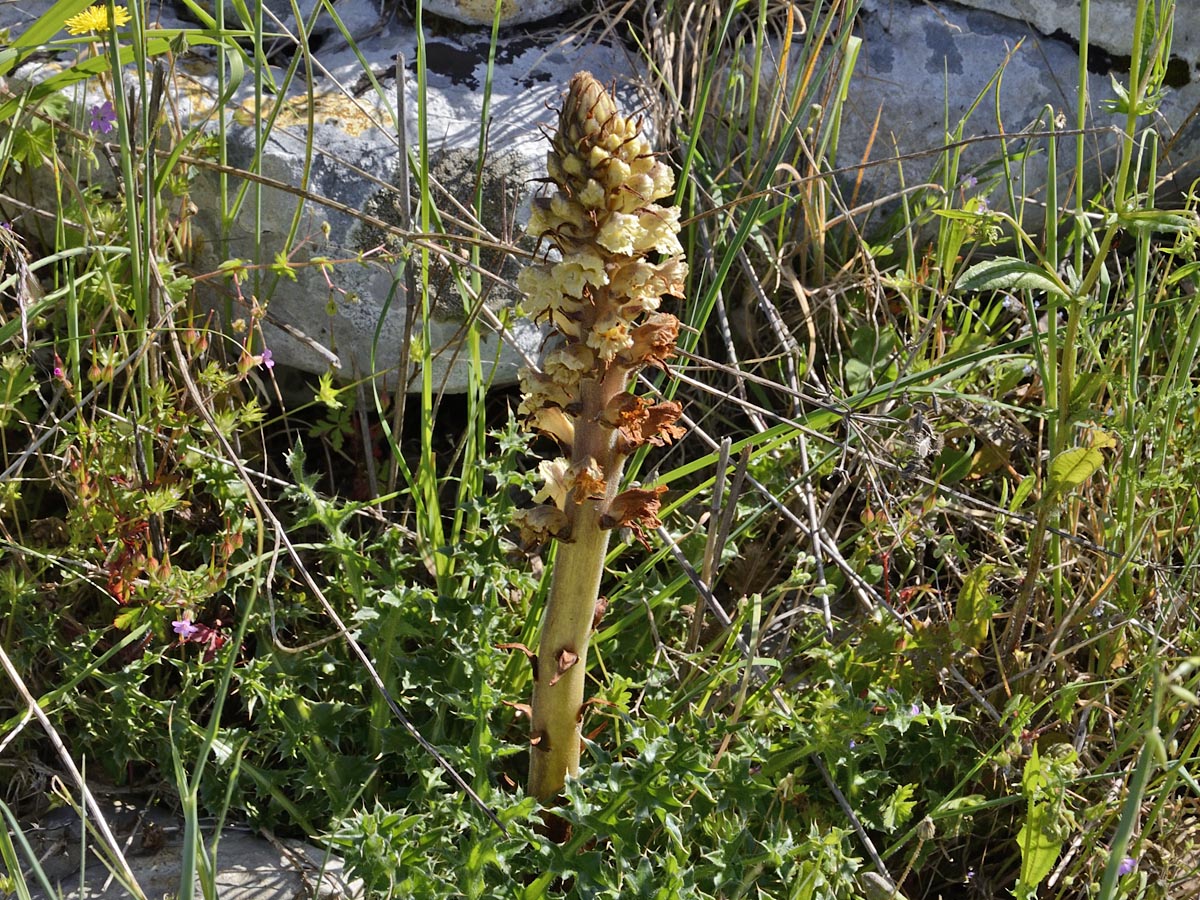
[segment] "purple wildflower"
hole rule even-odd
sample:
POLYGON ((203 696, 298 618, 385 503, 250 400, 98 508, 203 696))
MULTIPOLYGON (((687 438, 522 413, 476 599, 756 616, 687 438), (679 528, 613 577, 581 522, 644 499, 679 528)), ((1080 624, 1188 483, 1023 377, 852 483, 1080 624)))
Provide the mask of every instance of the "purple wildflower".
POLYGON ((914 702, 910 708, 910 714, 915 717, 921 713, 921 708, 919 703, 914 702))
POLYGON ((273 368, 275 364, 272 351, 268 348, 264 348, 261 355, 261 364, 269 370, 273 368))
POLYGON ((193 637, 199 629, 191 620, 185 618, 171 622, 173 630, 182 640, 186 641, 193 637))
POLYGON ((974 175, 969 175, 962 181, 962 188, 965 190, 969 190, 975 187, 978 183, 977 179, 974 175))
POLYGON ((1137 863, 1134 858, 1126 856, 1121 861, 1118 867, 1118 874, 1122 876, 1126 875, 1135 870, 1137 863))
POLYGON ((90 108, 91 119, 89 125, 92 130, 101 134, 108 134, 114 130, 116 118, 116 114, 112 102, 107 100, 101 104, 95 105, 90 108))

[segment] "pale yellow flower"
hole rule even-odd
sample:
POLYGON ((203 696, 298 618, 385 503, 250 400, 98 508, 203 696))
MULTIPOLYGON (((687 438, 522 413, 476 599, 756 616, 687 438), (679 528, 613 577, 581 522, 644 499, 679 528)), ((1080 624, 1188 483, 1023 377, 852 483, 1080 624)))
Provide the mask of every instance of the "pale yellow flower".
POLYGON ((588 347, 577 343, 568 343, 549 351, 545 356, 543 362, 543 371, 558 384, 569 390, 574 390, 578 384, 583 373, 592 369, 595 365, 595 355, 588 347))
POLYGON ((582 307, 580 301, 564 295, 559 283, 560 279, 549 267, 528 267, 518 275, 518 285, 526 296, 520 303, 521 312, 537 321, 548 317, 555 327, 572 336, 578 336, 577 316, 582 307))
POLYGON ((608 160, 607 164, 604 168, 604 176, 608 187, 614 190, 620 188, 629 178, 631 174, 631 170, 630 166, 620 159, 614 157, 608 160))
POLYGON ((569 462, 564 458, 560 457, 553 460, 544 460, 539 463, 538 471, 543 481, 543 485, 533 497, 534 503, 541 503, 549 500, 560 509, 565 509, 567 497, 574 488, 575 484, 575 474, 569 462))
POLYGON ((652 249, 667 256, 681 256, 684 252, 677 235, 680 229, 679 217, 680 211, 678 207, 664 207, 651 206, 639 216, 640 229, 636 233, 634 244, 636 252, 643 253, 652 249))
POLYGON ((582 298, 585 285, 600 287, 608 282, 604 261, 595 251, 586 248, 565 256, 562 262, 555 264, 553 271, 557 287, 564 293, 575 298, 582 298))
POLYGON ((521 311, 531 318, 536 319, 548 310, 558 301, 560 293, 556 290, 552 274, 546 267, 526 267, 518 274, 518 286, 525 295, 525 299, 521 303, 521 311))
MULTIPOLYGON (((104 5, 92 5, 82 12, 65 20, 64 26, 70 35, 81 35, 89 32, 104 33, 110 29, 110 24, 107 9, 104 5)), ((112 26, 120 27, 130 22, 130 16, 125 6, 114 6, 113 11, 112 26)))
POLYGON ((633 342, 628 329, 628 325, 617 313, 607 315, 603 320, 597 322, 587 336, 587 342, 590 347, 594 348, 599 358, 606 362, 610 362, 616 355, 631 346, 633 342))
POLYGON ((517 412, 522 416, 532 415, 539 408, 554 405, 565 408, 575 400, 574 395, 566 388, 547 375, 528 368, 522 368, 518 374, 523 396, 517 412))
MULTIPOLYGON (((645 231, 637 215, 615 212, 607 217, 596 236, 597 243, 614 254, 631 255, 635 252, 635 242, 645 238, 645 231)), ((655 243, 651 240, 650 247, 655 243)))
POLYGON ((580 203, 585 207, 591 209, 601 209, 605 208, 607 201, 607 193, 602 185, 594 179, 589 178, 585 187, 579 194, 578 198, 580 203))
POLYGON ((528 427, 554 437, 563 448, 570 447, 574 440, 574 420, 560 408, 551 406, 535 409, 529 419, 528 427))

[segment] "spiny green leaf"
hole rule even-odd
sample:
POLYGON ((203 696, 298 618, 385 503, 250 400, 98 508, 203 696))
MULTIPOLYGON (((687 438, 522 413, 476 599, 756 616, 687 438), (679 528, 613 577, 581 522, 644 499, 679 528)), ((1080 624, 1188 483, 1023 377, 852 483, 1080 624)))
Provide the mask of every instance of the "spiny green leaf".
POLYGON ((339 390, 334 388, 332 382, 332 374, 328 372, 321 374, 319 381, 319 385, 315 400, 322 403, 330 409, 338 409, 342 408, 343 404, 338 398, 339 390))

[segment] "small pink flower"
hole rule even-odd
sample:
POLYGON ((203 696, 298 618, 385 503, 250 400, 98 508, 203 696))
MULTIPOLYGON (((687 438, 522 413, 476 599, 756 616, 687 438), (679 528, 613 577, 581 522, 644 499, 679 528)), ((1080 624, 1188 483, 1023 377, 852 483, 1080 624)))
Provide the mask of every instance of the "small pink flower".
POLYGON ((107 134, 113 131, 115 127, 116 115, 112 102, 107 100, 100 104, 92 106, 89 111, 91 117, 89 125, 90 129, 101 134, 107 134))
POLYGON ((261 355, 261 364, 269 370, 274 368, 275 363, 272 351, 268 348, 264 348, 261 355))
POLYGON ((200 630, 190 619, 184 618, 172 622, 173 631, 180 637, 182 641, 186 641, 190 639, 200 630))

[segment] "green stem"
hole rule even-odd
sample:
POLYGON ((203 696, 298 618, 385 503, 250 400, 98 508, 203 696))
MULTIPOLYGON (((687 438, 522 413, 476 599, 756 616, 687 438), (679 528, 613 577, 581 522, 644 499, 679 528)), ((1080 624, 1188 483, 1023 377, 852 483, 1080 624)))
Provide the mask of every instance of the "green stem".
POLYGON ((610 532, 599 525, 600 513, 607 500, 587 500, 578 508, 571 542, 558 543, 550 593, 543 616, 532 700, 532 741, 528 792, 545 802, 560 793, 567 776, 578 774, 581 749, 581 728, 587 655, 610 532), (570 663, 570 653, 578 657, 570 663))

